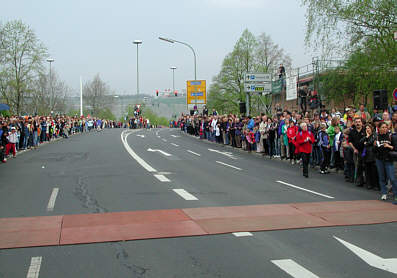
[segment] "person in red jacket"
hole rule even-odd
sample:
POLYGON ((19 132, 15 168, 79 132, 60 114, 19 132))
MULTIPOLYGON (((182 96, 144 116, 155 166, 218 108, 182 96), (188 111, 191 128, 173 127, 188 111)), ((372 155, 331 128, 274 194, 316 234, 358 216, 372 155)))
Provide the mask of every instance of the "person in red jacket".
POLYGON ((312 132, 308 131, 307 124, 305 123, 301 123, 300 128, 301 126, 301 131, 297 133, 296 139, 296 143, 298 150, 299 153, 301 154, 303 166, 303 176, 307 178, 308 178, 308 168, 310 157, 310 155, 312 151, 312 145, 314 142, 314 137, 312 132))
POLYGON ((287 134, 289 146, 289 152, 290 152, 289 156, 291 164, 295 164, 296 160, 296 154, 295 156, 296 150, 295 152, 296 144, 296 136, 298 132, 298 128, 292 120, 290 123, 290 125, 287 130, 287 134))

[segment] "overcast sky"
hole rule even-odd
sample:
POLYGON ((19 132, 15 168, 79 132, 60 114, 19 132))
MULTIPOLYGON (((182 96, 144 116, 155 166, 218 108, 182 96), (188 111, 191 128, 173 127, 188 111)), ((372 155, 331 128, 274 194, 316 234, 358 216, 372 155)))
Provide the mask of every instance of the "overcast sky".
POLYGON ((19 0, 2 2, 0 12, 0 18, 3 23, 9 20, 20 19, 33 28, 40 39, 47 47, 51 57, 55 59, 53 67, 59 75, 72 89, 76 95, 79 89, 79 75, 85 80, 92 79, 97 73, 118 94, 136 94, 136 46, 131 43, 138 39, 144 42, 139 48, 140 93, 154 94, 156 89, 162 90, 172 87, 172 75, 171 66, 176 66, 175 75, 176 89, 180 90, 186 87, 186 80, 194 80, 193 56, 191 50, 180 44, 173 44, 158 40, 159 35, 190 43, 197 53, 197 79, 205 79, 209 83, 219 71, 225 55, 232 51, 234 45, 246 27, 256 36, 264 32, 291 56, 294 66, 302 66, 311 62, 311 53, 304 47, 305 21, 305 8, 301 6, 300 0, 170 0, 166 1, 154 0, 129 1, 79 0, 56 1, 52 0, 42 1, 19 0))

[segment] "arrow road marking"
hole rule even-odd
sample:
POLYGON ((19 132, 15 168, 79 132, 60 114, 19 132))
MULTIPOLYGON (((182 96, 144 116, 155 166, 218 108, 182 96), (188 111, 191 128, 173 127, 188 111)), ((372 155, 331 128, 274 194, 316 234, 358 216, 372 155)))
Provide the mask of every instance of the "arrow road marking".
POLYGON ((147 149, 147 151, 152 152, 159 152, 164 155, 167 156, 172 156, 172 155, 161 150, 156 149, 152 149, 151 148, 147 149))
POLYGON ((335 239, 337 240, 359 257, 365 262, 371 266, 382 270, 397 274, 397 258, 393 258, 385 259, 370 252, 356 246, 350 243, 338 238, 334 236, 335 239))
POLYGON ((236 158, 231 154, 233 153, 228 152, 224 152, 212 149, 208 149, 209 151, 218 153, 226 156, 232 159, 238 159, 236 158))
POLYGON ((284 271, 290 275, 295 278, 318 278, 320 277, 316 275, 300 265, 294 261, 290 259, 286 259, 284 260, 272 260, 271 262, 276 265, 284 271))

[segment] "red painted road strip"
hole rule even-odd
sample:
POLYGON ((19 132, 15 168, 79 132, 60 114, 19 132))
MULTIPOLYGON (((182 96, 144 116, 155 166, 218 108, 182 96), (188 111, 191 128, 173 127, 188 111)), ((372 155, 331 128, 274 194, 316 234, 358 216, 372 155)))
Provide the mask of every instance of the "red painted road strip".
POLYGON ((356 201, 304 203, 246 206, 197 208, 123 212, 91 214, 29 217, 27 218, 0 218, 0 249, 43 246, 53 246, 71 244, 82 244, 104 242, 177 237, 207 235, 238 232, 247 232, 305 228, 376 224, 397 222, 397 207, 389 203, 373 200, 356 201))

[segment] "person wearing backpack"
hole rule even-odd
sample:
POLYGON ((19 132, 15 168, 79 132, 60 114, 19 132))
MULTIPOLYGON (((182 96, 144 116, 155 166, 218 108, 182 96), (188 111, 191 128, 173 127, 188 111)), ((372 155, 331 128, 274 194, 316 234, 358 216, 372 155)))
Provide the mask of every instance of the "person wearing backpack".
POLYGON ((298 151, 301 155, 303 167, 303 176, 307 178, 308 178, 308 168, 310 159, 310 155, 312 151, 312 145, 314 142, 314 136, 312 132, 308 130, 307 124, 304 122, 300 124, 301 130, 297 135, 296 138, 296 143, 298 151))

